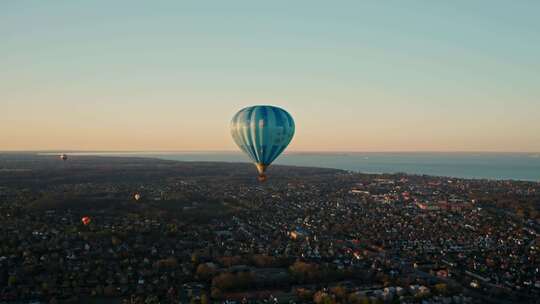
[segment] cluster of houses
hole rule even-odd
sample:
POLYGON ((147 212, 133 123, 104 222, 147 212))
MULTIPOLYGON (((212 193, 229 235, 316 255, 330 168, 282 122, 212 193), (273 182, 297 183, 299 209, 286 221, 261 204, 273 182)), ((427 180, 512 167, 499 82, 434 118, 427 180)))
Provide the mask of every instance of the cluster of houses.
MULTIPOLYGON (((488 208, 469 189, 478 188, 477 181, 407 176, 400 175, 370 176, 351 173, 341 173, 319 179, 278 181, 264 185, 239 183, 232 180, 221 182, 171 180, 167 183, 135 187, 105 183, 61 185, 56 191, 71 191, 128 200, 134 191, 142 193, 141 208, 124 212, 120 210, 93 211, 91 224, 81 224, 82 213, 76 210, 28 209, 24 200, 40 194, 4 189, 0 195, 0 302, 24 300, 53 301, 76 301, 86 297, 122 300, 126 303, 179 302, 288 302, 354 303, 399 301, 405 303, 477 303, 494 298, 527 301, 540 296, 540 247, 537 220, 520 218, 488 208), (188 197, 193 200, 170 212, 151 213, 160 203, 188 197), (204 208, 223 210, 223 214, 194 221, 193 214, 205 212, 204 208)), ((509 184, 510 194, 519 197, 535 194, 530 185, 525 189, 509 184)), ((485 186, 487 191, 501 187, 485 186)))

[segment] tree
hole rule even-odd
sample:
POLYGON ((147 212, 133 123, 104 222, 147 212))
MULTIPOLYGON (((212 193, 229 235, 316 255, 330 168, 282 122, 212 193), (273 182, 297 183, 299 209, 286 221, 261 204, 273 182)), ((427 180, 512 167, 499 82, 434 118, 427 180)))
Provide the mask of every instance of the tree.
POLYGON ((111 237, 111 241, 112 245, 116 246, 120 245, 122 241, 121 242, 120 238, 114 235, 111 237))
POLYGON ((212 287, 214 287, 222 291, 226 291, 232 289, 234 285, 234 279, 235 279, 234 275, 233 275, 229 273, 223 273, 213 278, 212 283, 212 287))
POLYGON ((360 301, 361 304, 369 304, 371 303, 370 299, 366 297, 362 297, 360 301))
POLYGON ((294 278, 301 282, 304 282, 310 280, 317 280, 320 276, 320 272, 317 266, 318 265, 306 263, 301 261, 297 261, 291 266, 290 266, 289 270, 294 278))
POLYGON ((354 304, 359 304, 360 302, 360 297, 355 293, 350 293, 347 298, 347 303, 354 304))
POLYGON ((222 293, 221 290, 215 287, 212 287, 211 290, 211 297, 214 299, 219 299, 222 297, 222 293))
POLYGON ((216 269, 215 268, 210 266, 208 263, 203 263, 205 264, 199 264, 199 265, 196 270, 196 275, 202 280, 208 281, 215 275, 216 271, 216 269))
POLYGON ((253 263, 258 267, 269 267, 274 266, 275 262, 275 260, 273 257, 265 255, 254 255, 253 258, 253 263))
POLYGON ((341 286, 332 287, 330 291, 336 296, 336 298, 339 302, 343 302, 346 298, 346 289, 341 286))
POLYGON ((319 291, 315 293, 313 297, 313 302, 317 304, 335 304, 335 300, 328 294, 324 292, 320 291, 319 291))
POLYGON ((191 260, 193 264, 197 264, 199 261, 199 257, 197 253, 193 253, 191 256, 191 260))
POLYGON ((207 295, 206 294, 202 294, 201 298, 200 299, 200 303, 203 304, 209 304, 209 300, 207 295))
POLYGON ((15 276, 11 275, 10 277, 9 275, 8 282, 8 286, 10 286, 10 287, 15 285, 17 282, 17 278, 15 276))
POLYGON ((109 285, 104 288, 104 295, 108 297, 110 297, 115 296, 116 290, 113 286, 109 285))
POLYGON ((525 217, 525 213, 522 207, 517 207, 516 210, 516 214, 519 218, 523 218, 525 217))
POLYGON ((436 284, 434 287, 437 293, 442 295, 446 295, 448 291, 447 285, 443 283, 438 283, 440 284, 436 284))
POLYGON ((296 293, 299 299, 301 299, 302 302, 308 302, 312 300, 313 298, 314 293, 311 290, 303 288, 297 288, 296 291, 296 293))
POLYGON ((230 267, 234 265, 238 265, 242 263, 242 257, 238 256, 227 256, 225 257, 220 257, 218 260, 222 265, 226 267, 230 267))
POLYGON ((178 265, 177 259, 174 257, 169 257, 169 258, 158 260, 155 265, 157 268, 161 268, 172 269, 176 268, 178 265))

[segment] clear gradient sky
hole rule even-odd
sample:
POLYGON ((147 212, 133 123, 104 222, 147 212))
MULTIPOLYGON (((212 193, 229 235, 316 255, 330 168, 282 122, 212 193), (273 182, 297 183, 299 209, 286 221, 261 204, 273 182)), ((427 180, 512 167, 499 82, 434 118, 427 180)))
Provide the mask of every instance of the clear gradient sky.
POLYGON ((285 108, 295 117, 297 132, 289 151, 540 151, 540 1, 412 1, 110 1, 36 1, 2 0, 0 6, 0 150, 236 150, 228 130, 230 118, 242 107, 255 104, 273 104, 285 108))

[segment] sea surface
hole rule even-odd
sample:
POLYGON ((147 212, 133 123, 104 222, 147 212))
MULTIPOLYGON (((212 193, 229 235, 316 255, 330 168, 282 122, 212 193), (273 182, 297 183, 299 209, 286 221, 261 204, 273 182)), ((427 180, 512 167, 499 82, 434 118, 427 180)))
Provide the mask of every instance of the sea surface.
MULTIPOLYGON (((399 153, 393 152, 316 153, 312 152, 306 153, 292 152, 281 155, 274 163, 286 165, 333 168, 368 173, 394 173, 401 172, 411 174, 424 174, 428 175, 484 179, 540 181, 540 154, 532 153, 441 153, 407 152, 399 153)), ((91 152, 75 152, 70 155, 92 155, 145 157, 169 160, 187 161, 249 162, 248 158, 240 152, 91 152)))

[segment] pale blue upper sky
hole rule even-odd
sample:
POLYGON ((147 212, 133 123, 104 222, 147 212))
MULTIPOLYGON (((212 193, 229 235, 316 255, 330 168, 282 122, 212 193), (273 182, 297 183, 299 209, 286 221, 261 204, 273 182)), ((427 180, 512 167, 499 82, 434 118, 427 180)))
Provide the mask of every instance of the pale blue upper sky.
POLYGON ((297 132, 290 150, 405 151, 540 151, 540 1, 178 1, 35 1, 3 0, 0 7, 0 150, 42 149, 149 150, 235 150, 228 129, 229 119, 242 107, 254 104, 274 104, 285 108, 296 118, 297 132))

